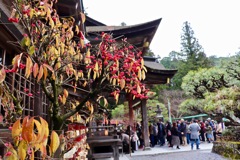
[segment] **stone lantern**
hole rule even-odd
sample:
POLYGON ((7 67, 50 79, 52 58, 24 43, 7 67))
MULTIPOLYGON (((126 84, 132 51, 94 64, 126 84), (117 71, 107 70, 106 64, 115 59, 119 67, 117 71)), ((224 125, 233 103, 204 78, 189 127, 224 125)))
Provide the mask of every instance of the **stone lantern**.
POLYGON ((161 119, 163 122, 163 118, 162 111, 159 105, 157 105, 157 110, 155 111, 156 113, 156 117, 157 119, 161 119))

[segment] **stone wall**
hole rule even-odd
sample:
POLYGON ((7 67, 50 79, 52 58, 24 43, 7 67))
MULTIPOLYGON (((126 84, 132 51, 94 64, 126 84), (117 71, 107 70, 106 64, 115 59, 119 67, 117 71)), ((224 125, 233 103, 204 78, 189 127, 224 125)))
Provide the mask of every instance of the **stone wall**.
POLYGON ((224 141, 215 141, 213 145, 212 152, 216 153, 223 156, 227 158, 234 159, 240 159, 240 142, 224 141))

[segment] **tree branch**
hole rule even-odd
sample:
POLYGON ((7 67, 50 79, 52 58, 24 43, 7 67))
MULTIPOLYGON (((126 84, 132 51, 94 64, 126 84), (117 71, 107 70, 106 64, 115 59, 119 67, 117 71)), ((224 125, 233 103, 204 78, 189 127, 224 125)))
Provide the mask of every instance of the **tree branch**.
POLYGON ((75 106, 77 107, 71 110, 67 113, 62 116, 61 117, 63 121, 67 120, 67 119, 75 114, 82 109, 82 108, 87 101, 95 96, 96 93, 94 92, 92 92, 88 94, 82 102, 81 100, 81 103, 77 106, 75 106))

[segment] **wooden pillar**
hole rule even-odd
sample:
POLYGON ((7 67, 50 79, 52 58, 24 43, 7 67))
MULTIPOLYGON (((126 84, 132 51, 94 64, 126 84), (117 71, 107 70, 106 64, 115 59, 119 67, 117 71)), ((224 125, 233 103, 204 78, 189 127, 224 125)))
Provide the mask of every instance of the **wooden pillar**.
MULTIPOLYGON (((36 82, 34 82, 34 91, 36 94, 34 97, 34 101, 32 105, 34 105, 34 115, 38 115, 42 117, 43 116, 42 114, 43 112, 42 97, 42 93, 40 85, 36 82)), ((43 117, 43 118, 47 118, 45 117, 43 117)))
POLYGON ((134 119, 134 115, 133 106, 132 108, 133 103, 132 94, 130 94, 128 95, 128 99, 129 113, 129 125, 133 127, 133 126, 134 122, 133 124, 134 119))
POLYGON ((141 101, 142 118, 142 130, 143 134, 144 146, 144 150, 148 150, 151 149, 150 146, 149 139, 148 128, 148 124, 147 109, 146 104, 147 100, 145 99, 141 101))

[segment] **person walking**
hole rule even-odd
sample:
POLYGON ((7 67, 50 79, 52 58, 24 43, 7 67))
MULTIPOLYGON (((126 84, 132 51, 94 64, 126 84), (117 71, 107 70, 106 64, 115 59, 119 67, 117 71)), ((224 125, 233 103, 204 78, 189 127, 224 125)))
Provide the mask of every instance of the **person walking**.
POLYGON ((205 142, 205 131, 206 133, 205 127, 205 123, 201 121, 200 124, 200 133, 201 141, 205 142))
POLYGON ((187 144, 190 144, 190 137, 191 133, 189 129, 190 123, 191 122, 187 122, 186 126, 187 124, 186 129, 187 127, 187 144))
POLYGON ((165 126, 162 121, 162 119, 159 119, 158 128, 158 135, 160 143, 160 147, 161 146, 165 145, 165 134, 166 136, 165 130, 165 126))
MULTIPOLYGON (((182 144, 183 146, 187 145, 187 140, 186 136, 187 132, 186 123, 185 124, 184 119, 181 119, 180 123, 180 127, 179 128, 181 129, 179 129, 181 136, 182 140, 182 144)), ((181 139, 180 142, 181 144, 181 139)))
POLYGON ((192 124, 190 124, 189 129, 191 133, 190 137, 191 139, 191 149, 193 150, 194 143, 196 143, 196 149, 200 149, 199 147, 200 143, 199 140, 199 136, 200 126, 198 125, 196 119, 195 121, 194 119, 192 124))
POLYGON ((171 140, 172 142, 172 136, 171 131, 172 127, 170 122, 168 121, 167 120, 166 127, 166 134, 167 134, 166 138, 168 142, 168 146, 171 147, 172 147, 171 140))
POLYGON ((179 146, 180 146, 180 142, 179 135, 180 133, 178 129, 177 124, 176 122, 173 122, 173 125, 171 129, 172 141, 171 142, 172 148, 175 144, 177 147, 175 148, 180 149, 179 146))
POLYGON ((137 135, 139 139, 139 144, 140 142, 139 146, 139 149, 142 149, 144 144, 142 132, 142 128, 140 124, 138 122, 136 125, 136 129, 137 135))
POLYGON ((206 124, 206 135, 209 143, 211 143, 213 140, 213 136, 212 127, 208 124, 206 124))
POLYGON ((217 137, 221 139, 222 135, 222 133, 225 129, 225 125, 223 121, 219 121, 217 127, 216 131, 217 135, 217 137))
POLYGON ((149 127, 149 131, 150 135, 149 140, 150 138, 151 147, 154 147, 155 146, 154 135, 154 129, 155 129, 153 124, 151 123, 149 127))
POLYGON ((154 144, 155 142, 154 146, 157 145, 158 141, 158 127, 156 123, 153 123, 154 131, 153 130, 154 136, 154 144))
MULTIPOLYGON (((177 121, 177 127, 179 132, 181 129, 181 124, 180 126, 181 122, 182 121, 177 121)), ((182 139, 182 135, 180 131, 179 133, 179 137, 181 146, 183 144, 182 139)))
POLYGON ((215 142, 217 138, 216 137, 216 136, 217 122, 214 120, 212 120, 213 126, 213 139, 215 142))

